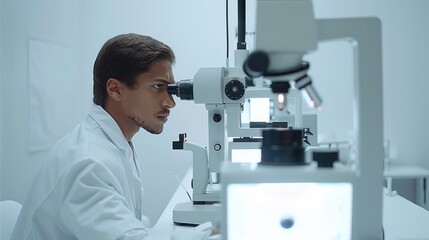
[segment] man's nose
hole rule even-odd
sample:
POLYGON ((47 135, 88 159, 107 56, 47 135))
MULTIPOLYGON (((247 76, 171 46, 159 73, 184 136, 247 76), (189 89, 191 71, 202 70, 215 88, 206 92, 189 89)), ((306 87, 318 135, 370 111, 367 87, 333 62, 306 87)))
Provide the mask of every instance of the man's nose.
POLYGON ((166 99, 165 99, 163 103, 164 107, 170 108, 170 109, 175 107, 176 105, 175 101, 174 100, 172 95, 170 94, 166 94, 168 95, 166 99))

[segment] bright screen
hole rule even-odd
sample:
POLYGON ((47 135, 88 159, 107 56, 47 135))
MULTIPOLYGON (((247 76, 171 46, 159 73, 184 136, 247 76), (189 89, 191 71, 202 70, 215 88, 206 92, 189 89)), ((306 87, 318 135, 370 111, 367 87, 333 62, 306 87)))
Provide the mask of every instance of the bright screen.
POLYGON ((234 163, 259 163, 261 160, 261 150, 259 149, 231 149, 231 162, 234 163))
POLYGON ((228 185, 227 192, 227 231, 228 239, 234 240, 271 239, 269 240, 305 239, 330 240, 351 238, 352 194, 352 183, 269 183, 253 184, 241 183, 228 185))

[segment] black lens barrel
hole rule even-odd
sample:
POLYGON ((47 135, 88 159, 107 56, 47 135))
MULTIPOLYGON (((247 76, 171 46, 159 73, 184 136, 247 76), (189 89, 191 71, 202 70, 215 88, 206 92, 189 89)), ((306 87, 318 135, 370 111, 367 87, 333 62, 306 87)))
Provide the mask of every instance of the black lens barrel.
POLYGON ((263 131, 263 140, 261 150, 261 160, 260 164, 265 165, 286 165, 290 166, 295 165, 306 165, 305 158, 305 150, 303 147, 302 139, 303 139, 303 130, 277 129, 268 129, 263 131))
POLYGON ((193 89, 193 84, 192 80, 182 80, 170 85, 169 83, 168 88, 168 93, 172 95, 176 95, 178 97, 182 100, 194 100, 193 89))

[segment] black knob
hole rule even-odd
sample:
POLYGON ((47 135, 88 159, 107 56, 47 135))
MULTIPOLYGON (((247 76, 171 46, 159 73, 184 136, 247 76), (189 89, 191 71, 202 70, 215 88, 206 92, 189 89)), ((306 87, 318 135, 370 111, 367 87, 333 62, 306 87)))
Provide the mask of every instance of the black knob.
POLYGON ((219 114, 217 113, 213 115, 213 118, 214 122, 220 122, 222 120, 222 116, 219 114))
POLYGON ((225 85, 225 93, 228 98, 232 100, 237 100, 244 96, 245 90, 244 84, 239 80, 235 79, 234 79, 230 81, 225 85))
POLYGON ((313 157, 313 160, 317 162, 319 168, 332 168, 335 162, 339 161, 339 151, 336 149, 317 149, 312 152, 313 157))

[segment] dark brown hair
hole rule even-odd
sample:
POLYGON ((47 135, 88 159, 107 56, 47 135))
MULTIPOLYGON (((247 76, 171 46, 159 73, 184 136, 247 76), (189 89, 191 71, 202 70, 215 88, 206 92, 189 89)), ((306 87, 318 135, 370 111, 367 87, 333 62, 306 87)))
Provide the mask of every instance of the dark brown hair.
POLYGON ((119 35, 108 40, 101 49, 95 61, 93 71, 93 102, 98 105, 104 107, 107 94, 106 87, 107 79, 114 78, 124 83, 131 88, 133 87, 137 76, 148 71, 153 63, 158 60, 168 60, 173 64, 175 61, 175 57, 171 48, 165 44, 153 38, 132 33, 128 34, 119 35))

